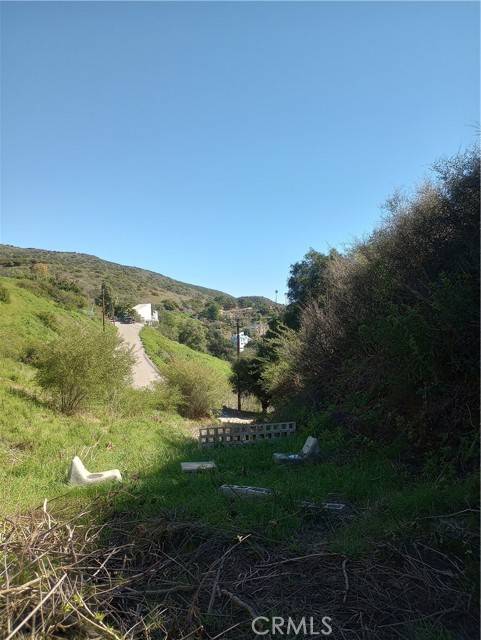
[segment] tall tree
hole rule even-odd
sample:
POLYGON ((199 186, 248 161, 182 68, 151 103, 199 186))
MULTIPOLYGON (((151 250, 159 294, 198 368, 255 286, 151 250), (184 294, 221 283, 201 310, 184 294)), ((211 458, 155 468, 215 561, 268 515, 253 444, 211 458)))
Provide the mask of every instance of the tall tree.
POLYGON ((285 314, 285 322, 290 328, 298 329, 300 325, 300 318, 302 310, 307 304, 313 300, 322 305, 326 294, 327 275, 329 262, 339 254, 333 249, 328 255, 318 252, 311 248, 305 255, 302 260, 292 265, 290 269, 290 275, 288 281, 288 290, 287 294, 289 302, 285 314))

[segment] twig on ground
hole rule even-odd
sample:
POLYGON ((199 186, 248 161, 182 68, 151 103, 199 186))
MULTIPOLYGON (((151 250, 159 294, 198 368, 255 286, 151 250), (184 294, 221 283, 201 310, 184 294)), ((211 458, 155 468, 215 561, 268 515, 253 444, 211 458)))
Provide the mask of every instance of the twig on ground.
POLYGON ((342 569, 344 577, 345 583, 345 592, 343 598, 343 603, 345 603, 346 602, 349 589, 349 582, 348 575, 346 569, 347 562, 347 558, 343 561, 342 565, 342 569))

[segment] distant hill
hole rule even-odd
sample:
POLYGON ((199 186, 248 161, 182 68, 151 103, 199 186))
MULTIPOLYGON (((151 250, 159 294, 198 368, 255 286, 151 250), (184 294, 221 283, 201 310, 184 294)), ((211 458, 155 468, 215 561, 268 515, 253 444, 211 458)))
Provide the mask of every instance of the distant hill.
POLYGON ((227 306, 246 306, 246 300, 252 306, 281 307, 274 302, 261 296, 245 296, 237 298, 223 292, 196 285, 181 282, 161 274, 136 267, 122 265, 104 260, 95 256, 81 253, 53 251, 31 248, 23 248, 0 244, 0 276, 27 277, 33 273, 38 267, 50 276, 73 280, 92 301, 98 295, 102 281, 108 282, 119 297, 139 301, 158 303, 168 300, 184 303, 191 301, 205 303, 216 298, 227 306))

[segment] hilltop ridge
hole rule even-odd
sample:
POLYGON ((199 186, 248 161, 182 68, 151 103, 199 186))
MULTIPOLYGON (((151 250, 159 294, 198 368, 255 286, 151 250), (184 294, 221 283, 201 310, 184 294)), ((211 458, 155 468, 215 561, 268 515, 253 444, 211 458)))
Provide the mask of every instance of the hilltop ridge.
POLYGON ((263 296, 243 296, 238 298, 224 292, 206 287, 182 282, 156 272, 138 267, 119 264, 85 253, 57 251, 33 248, 23 248, 0 243, 0 276, 25 277, 35 264, 45 264, 50 276, 72 279, 78 284, 88 298, 93 299, 98 295, 102 281, 107 280, 123 297, 133 297, 155 303, 159 303, 168 300, 179 302, 194 300, 204 303, 214 299, 222 300, 227 306, 243 306, 259 304, 274 308, 282 306, 263 296))

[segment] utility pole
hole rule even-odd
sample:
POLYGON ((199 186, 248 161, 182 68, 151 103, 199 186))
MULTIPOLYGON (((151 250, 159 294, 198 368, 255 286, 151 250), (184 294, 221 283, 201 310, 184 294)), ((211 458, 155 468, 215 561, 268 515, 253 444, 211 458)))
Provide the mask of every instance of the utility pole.
MULTIPOLYGON (((236 321, 237 341, 236 339, 237 347, 237 361, 239 364, 240 356, 240 331, 239 318, 237 318, 236 321)), ((240 380, 240 376, 239 369, 238 367, 237 380, 237 397, 238 411, 241 411, 241 401, 240 380)))
POLYGON ((103 332, 105 332, 105 283, 102 283, 102 322, 103 332))
POLYGON ((278 291, 276 288, 275 293, 275 302, 277 305, 277 301, 278 291))

